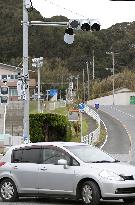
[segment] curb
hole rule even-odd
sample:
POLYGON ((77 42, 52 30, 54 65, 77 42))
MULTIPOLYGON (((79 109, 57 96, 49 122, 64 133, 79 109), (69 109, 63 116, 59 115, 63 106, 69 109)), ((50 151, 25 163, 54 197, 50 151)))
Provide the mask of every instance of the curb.
POLYGON ((102 149, 106 143, 108 138, 108 133, 107 128, 103 120, 100 119, 104 126, 106 131, 106 138, 102 145, 101 144, 100 149, 102 149))

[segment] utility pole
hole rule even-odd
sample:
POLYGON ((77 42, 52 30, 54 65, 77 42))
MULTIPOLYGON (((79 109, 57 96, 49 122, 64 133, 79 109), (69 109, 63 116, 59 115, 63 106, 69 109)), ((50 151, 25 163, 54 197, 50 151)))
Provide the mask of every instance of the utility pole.
POLYGON ((24 142, 25 142, 29 143, 30 139, 29 134, 29 83, 28 79, 29 81, 28 66, 28 28, 29 24, 28 19, 28 12, 26 8, 25 0, 23 0, 23 74, 25 83, 25 87, 24 90, 25 88, 24 95, 25 93, 24 100, 24 113, 23 126, 24 124, 23 131, 23 136, 24 142))
POLYGON ((88 101, 89 99, 89 94, 90 96, 89 89, 89 68, 88 61, 86 62, 87 70, 88 82, 88 101))
POLYGON ((79 75, 78 75, 74 78, 77 80, 76 85, 77 98, 79 99, 78 90, 79 87, 78 84, 79 75))
POLYGON ((115 82, 115 64, 114 55, 119 53, 110 52, 106 52, 106 54, 108 54, 112 55, 112 64, 113 68, 112 66, 113 80, 113 103, 111 104, 115 105, 114 93, 115 91, 115 84, 114 86, 115 82))
POLYGON ((84 72, 84 68, 83 71, 83 96, 85 102, 85 83, 84 72))
POLYGON ((94 53, 94 49, 93 52, 93 81, 95 78, 95 67, 94 62, 95 64, 94 60, 94 56, 95 58, 94 53))
POLYGON ((36 58, 32 59, 32 63, 33 61, 32 66, 37 68, 38 70, 38 113, 42 112, 41 111, 40 106, 40 70, 43 65, 43 57, 39 57, 41 58, 36 58))
POLYGON ((40 106, 40 67, 38 67, 38 113, 42 112, 41 111, 40 106))
POLYGON ((114 52, 112 52, 112 58, 113 70, 113 106, 115 104, 114 97, 114 89, 115 89, 114 85, 115 81, 114 83, 115 80, 114 77, 115 79, 114 66, 114 62, 115 64, 114 59, 114 52))

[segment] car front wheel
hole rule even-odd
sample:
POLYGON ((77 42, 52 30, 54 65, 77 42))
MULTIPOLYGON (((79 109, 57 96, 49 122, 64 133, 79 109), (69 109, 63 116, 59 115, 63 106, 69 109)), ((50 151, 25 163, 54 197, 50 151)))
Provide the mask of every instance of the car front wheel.
POLYGON ((5 179, 1 182, 0 187, 0 196, 2 199, 2 201, 8 202, 12 202, 17 200, 16 199, 18 198, 17 190, 16 187, 14 183, 11 179, 5 179))
POLYGON ((95 182, 91 181, 86 181, 82 186, 81 193, 81 197, 83 204, 88 205, 98 205, 100 201, 100 191, 98 186, 95 182))

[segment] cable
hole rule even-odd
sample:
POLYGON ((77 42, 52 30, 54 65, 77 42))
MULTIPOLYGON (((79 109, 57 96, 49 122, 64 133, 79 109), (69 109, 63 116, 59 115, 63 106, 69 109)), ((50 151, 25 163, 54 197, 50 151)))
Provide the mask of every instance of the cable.
POLYGON ((78 16, 81 16, 85 18, 89 18, 83 15, 78 13, 66 8, 61 6, 62 5, 57 4, 52 1, 48 0, 43 0, 45 1, 50 3, 50 4, 59 8, 63 8, 62 9, 67 11, 78 16))

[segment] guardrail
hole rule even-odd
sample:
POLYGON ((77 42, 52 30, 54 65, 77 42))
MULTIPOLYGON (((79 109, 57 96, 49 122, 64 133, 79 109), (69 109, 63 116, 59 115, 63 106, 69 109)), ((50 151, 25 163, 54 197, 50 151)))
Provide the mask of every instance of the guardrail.
POLYGON ((88 143, 86 144, 91 144, 95 143, 98 139, 100 135, 100 121, 101 121, 99 116, 93 109, 89 108, 90 107, 86 105, 84 109, 84 112, 95 120, 96 120, 98 127, 96 128, 97 129, 91 132, 87 135, 86 136, 82 136, 81 142, 88 143))

